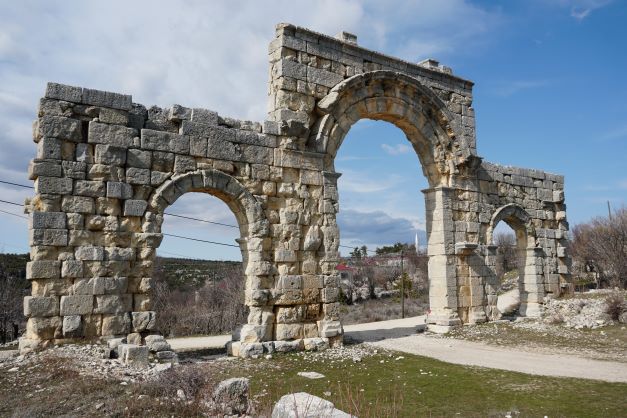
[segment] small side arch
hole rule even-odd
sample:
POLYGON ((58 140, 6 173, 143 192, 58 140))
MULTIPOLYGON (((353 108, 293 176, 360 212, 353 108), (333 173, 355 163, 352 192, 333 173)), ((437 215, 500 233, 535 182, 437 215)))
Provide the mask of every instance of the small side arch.
POLYGON ((523 240, 518 242, 524 242, 524 248, 531 248, 535 247, 535 230, 531 221, 531 217, 527 211, 519 205, 515 204, 507 204, 497 209, 492 216, 486 235, 486 242, 489 246, 494 244, 494 231, 499 222, 504 221, 515 231, 517 240, 523 240))

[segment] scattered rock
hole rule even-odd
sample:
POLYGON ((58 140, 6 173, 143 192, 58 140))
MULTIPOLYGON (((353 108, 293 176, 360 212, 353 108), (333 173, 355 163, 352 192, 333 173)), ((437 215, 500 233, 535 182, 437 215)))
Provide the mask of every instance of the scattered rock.
POLYGON ((320 417, 339 418, 350 418, 351 415, 335 408, 334 404, 326 400, 305 392, 286 394, 275 404, 272 413, 272 418, 316 418, 320 417))
POLYGON ((219 383, 214 390, 212 397, 213 404, 225 414, 231 415, 236 414, 245 414, 248 409, 249 403, 249 379, 245 378, 230 378, 219 383))
POLYGON ((317 372, 298 372, 297 374, 302 377, 304 377, 310 379, 318 379, 323 378, 326 376, 322 374, 317 372))

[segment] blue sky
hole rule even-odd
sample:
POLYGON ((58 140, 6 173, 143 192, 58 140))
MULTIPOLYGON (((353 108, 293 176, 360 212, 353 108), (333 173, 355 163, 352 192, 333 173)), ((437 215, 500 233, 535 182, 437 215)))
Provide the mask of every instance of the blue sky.
MULTIPOLYGON (((31 139, 31 124, 47 80, 132 94, 135 102, 168 106, 174 103, 211 108, 223 115, 263 121, 266 106, 267 48, 277 22, 290 22, 332 35, 343 29, 356 34, 360 45, 415 62, 431 57, 452 68, 455 74, 474 81, 478 152, 486 160, 503 164, 542 169, 566 175, 568 214, 571 225, 607 213, 607 200, 616 208, 627 202, 627 81, 627 3, 622 1, 584 0, 468 1, 463 0, 372 2, 355 0, 289 1, 141 1, 133 2, 37 1, 1 2, 0 8, 0 179, 29 184, 25 170, 36 149, 31 139)), ((366 244, 371 247, 401 240, 411 241, 415 230, 424 227, 424 206, 421 189, 427 187, 418 161, 401 131, 387 123, 363 121, 354 126, 337 156, 336 169, 344 174, 340 180, 341 211, 340 223, 344 245, 366 244)), ((211 196, 192 194, 181 199, 168 211, 226 223, 236 223, 226 206, 211 196)), ((203 258, 240 259, 239 250, 167 238, 160 249, 163 255, 177 254, 203 258)), ((238 235, 235 230, 168 217, 163 231, 229 243, 238 235)), ((28 247, 26 220, 0 212, 0 252, 26 251, 28 247)), ((0 185, 0 199, 20 202, 33 191, 0 185)), ((20 214, 20 208, 0 203, 0 210, 20 214)))

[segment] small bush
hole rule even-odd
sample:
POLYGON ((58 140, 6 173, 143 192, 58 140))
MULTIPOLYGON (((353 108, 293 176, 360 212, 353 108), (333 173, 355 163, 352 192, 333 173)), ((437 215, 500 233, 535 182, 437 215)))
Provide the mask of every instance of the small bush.
POLYGON ((627 310, 627 305, 625 301, 625 298, 622 292, 618 291, 609 294, 605 299, 606 310, 605 311, 613 320, 617 320, 621 314, 627 310))

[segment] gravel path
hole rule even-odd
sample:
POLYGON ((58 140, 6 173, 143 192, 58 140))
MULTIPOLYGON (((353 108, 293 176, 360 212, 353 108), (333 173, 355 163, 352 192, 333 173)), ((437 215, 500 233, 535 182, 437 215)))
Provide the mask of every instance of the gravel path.
MULTIPOLYGON (((593 379, 611 382, 627 382, 627 364, 623 363, 586 359, 578 356, 523 351, 486 345, 481 343, 442 337, 429 334, 416 334, 417 330, 424 327, 425 316, 352 325, 344 327, 346 337, 384 348, 433 358, 450 363, 499 369, 537 375, 593 379)), ((175 338, 168 340, 174 350, 180 351, 219 347, 223 347, 226 342, 230 340, 230 335, 224 336, 175 338)))

